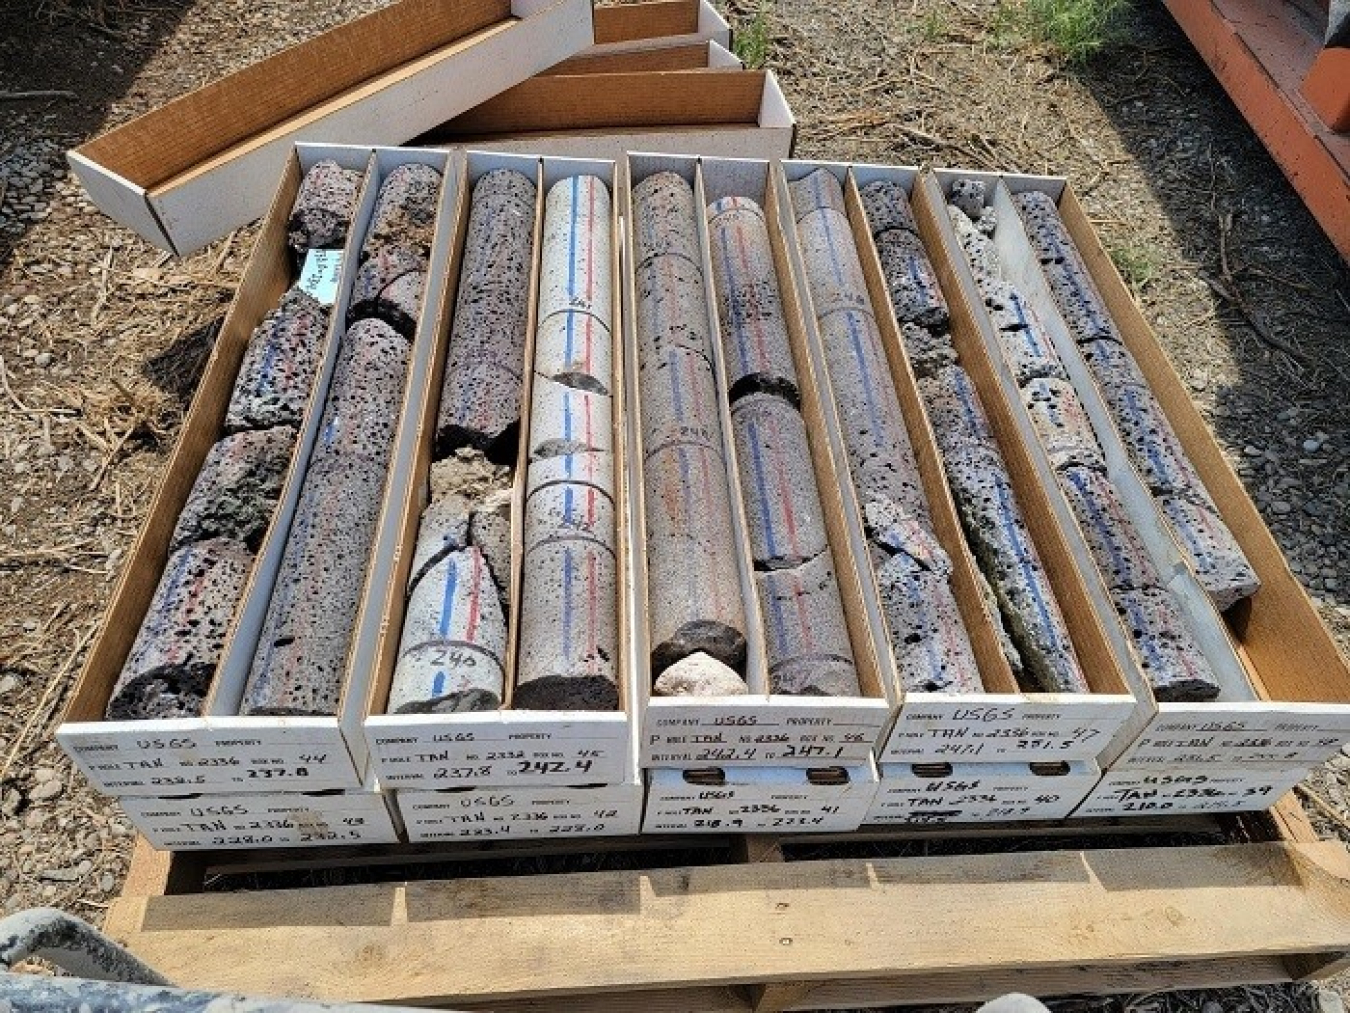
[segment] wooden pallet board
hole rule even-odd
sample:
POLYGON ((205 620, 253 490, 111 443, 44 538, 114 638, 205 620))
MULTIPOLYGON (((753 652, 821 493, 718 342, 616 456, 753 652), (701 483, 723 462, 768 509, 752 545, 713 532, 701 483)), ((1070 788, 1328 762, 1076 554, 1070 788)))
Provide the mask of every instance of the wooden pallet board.
POLYGON ((1267 817, 1244 822, 1251 836, 1275 838, 1246 844, 1003 852, 923 857, 784 862, 777 838, 741 838, 737 864, 221 893, 199 893, 208 856, 165 856, 140 847, 123 895, 108 911, 106 929, 175 982, 192 987, 309 998, 528 1011, 566 996, 569 1010, 777 1010, 979 999, 1011 988, 1041 994, 1286 980, 1332 968, 1350 948, 1350 856, 1339 842, 1318 842, 1295 805, 1285 802, 1267 817))

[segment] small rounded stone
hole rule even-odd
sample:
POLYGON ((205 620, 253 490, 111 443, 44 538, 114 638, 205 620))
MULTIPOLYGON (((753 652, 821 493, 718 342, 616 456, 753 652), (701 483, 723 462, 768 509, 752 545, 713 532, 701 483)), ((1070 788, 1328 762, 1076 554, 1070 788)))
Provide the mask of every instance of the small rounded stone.
POLYGON ((747 685, 738 673, 720 661, 700 651, 692 653, 668 667, 654 682, 653 693, 657 696, 684 696, 713 697, 746 695, 749 691, 747 685))

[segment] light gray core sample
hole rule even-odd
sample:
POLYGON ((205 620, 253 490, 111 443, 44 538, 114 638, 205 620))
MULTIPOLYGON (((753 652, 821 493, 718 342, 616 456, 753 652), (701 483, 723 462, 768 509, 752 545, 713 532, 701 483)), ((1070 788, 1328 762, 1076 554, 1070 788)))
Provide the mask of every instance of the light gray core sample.
POLYGON ((646 456, 644 466, 648 584, 647 602, 650 630, 652 671, 659 674, 670 665, 700 650, 739 672, 744 670, 746 652, 745 615, 738 574, 726 464, 719 450, 701 443, 670 443, 646 456))
POLYGON ((538 306, 538 320, 543 321, 554 313, 569 310, 591 313, 610 333, 614 330, 613 305, 612 219, 610 194, 604 181, 594 175, 576 175, 560 180, 549 189, 545 204, 538 306))
POLYGON ((199 716, 224 647, 226 635, 253 564, 253 554, 240 543, 224 539, 212 539, 184 546, 170 556, 134 643, 111 694, 105 716, 110 720, 144 720, 199 716))
POLYGON ((431 500, 421 515, 408 584, 409 593, 413 592, 422 578, 437 564, 451 553, 466 548, 469 542, 470 509, 468 499, 457 494, 431 500))
POLYGON ((898 397, 874 318, 869 314, 849 311, 829 315, 819 322, 819 331, 850 468, 850 473, 861 500, 881 498, 898 501, 909 513, 928 521, 930 512, 898 397))
POLYGON ((828 549, 800 567, 755 573, 764 624, 770 693, 817 696, 857 696, 861 693, 830 553, 828 549))
POLYGON ((411 348, 408 342, 381 320, 361 320, 350 327, 342 338, 335 368, 314 450, 316 456, 336 455, 361 457, 378 468, 385 468, 390 457, 402 407, 411 348))
POLYGON ((1059 481, 1095 561, 1111 592, 1161 586, 1162 580, 1136 531, 1110 479, 1096 471, 1071 466, 1059 473, 1059 481))
POLYGON ((871 314, 872 307, 861 263, 855 247, 849 221, 845 213, 829 208, 810 212, 797 222, 797 235, 802 254, 813 311, 818 318, 840 310, 854 310, 871 314))
POLYGON ((916 377, 923 378, 957 362, 958 358, 949 336, 946 332, 930 330, 915 324, 903 323, 900 327, 902 341, 910 364, 916 377))
POLYGON ((650 454, 674 443, 693 443, 721 450, 721 417, 718 408, 718 398, 712 366, 703 356, 680 348, 669 347, 659 356, 640 356, 638 379, 644 454, 650 454))
POLYGON ((536 374, 533 386, 529 441, 529 456, 531 460, 588 452, 612 452, 612 401, 608 396, 573 388, 536 374))
POLYGON ((509 612, 511 580, 511 564, 513 556, 511 518, 511 490, 498 490, 484 498, 474 512, 470 524, 470 537, 472 542, 483 554, 488 564, 503 610, 509 612))
POLYGON ((391 713, 440 713, 499 708, 504 691, 504 665, 507 631, 506 623, 485 557, 475 546, 453 551, 432 566, 410 595, 386 712, 391 713))
POLYGON ((499 169, 486 172, 474 186, 440 401, 435 455, 439 460, 460 447, 472 447, 503 463, 513 461, 517 450, 533 256, 536 192, 534 182, 515 170, 499 169))
POLYGON ((538 545, 524 555, 516 686, 513 698, 514 708, 530 710, 618 710, 617 567, 611 546, 588 538, 561 538, 538 545))
POLYGON ((744 394, 770 391, 799 404, 800 395, 770 241, 761 208, 746 198, 726 198, 710 204, 707 211, 713 273, 725 359, 729 397, 733 402, 744 394))
POLYGON ((598 452, 585 452, 544 458, 528 463, 526 486, 528 496, 551 485, 563 483, 589 485, 601 490, 613 500, 616 495, 613 454, 598 452))
POLYGON ((357 457, 330 457, 312 464, 304 480, 243 699, 241 715, 335 715, 345 674, 348 651, 360 601, 385 480, 385 471, 357 457))
POLYGON ((1044 377, 1028 381, 1021 389, 1021 396, 1039 441, 1056 472, 1071 467, 1083 467, 1105 472, 1106 464, 1085 409, 1075 389, 1068 381, 1044 377))
POLYGON ((381 250, 390 246, 403 246, 419 252, 424 258, 429 256, 433 244, 438 200, 442 181, 440 173, 432 167, 415 163, 406 163, 392 169, 381 184, 361 251, 362 262, 378 255, 381 250))
POLYGON ((750 691, 738 673, 720 661, 702 652, 695 652, 671 664, 656 678, 652 693, 657 696, 687 696, 712 697, 745 695, 750 691))
POLYGON ((918 235, 918 228, 910 207, 907 193, 900 183, 890 180, 876 180, 861 187, 859 192, 871 233, 875 238, 890 230, 903 230, 918 235))
POLYGON ((270 429, 240 432, 223 438, 212 447, 194 484, 174 530, 168 550, 173 553, 187 544, 219 537, 239 542, 255 552, 270 522, 288 470, 297 430, 289 426, 277 426, 270 429))
POLYGON ((948 307, 922 242, 915 234, 902 230, 892 230, 877 236, 876 243, 878 256, 897 319, 900 323, 911 323, 934 329, 945 329, 949 321, 948 307))
POLYGON ((948 366, 918 380, 917 386, 940 449, 947 456, 956 454, 960 449, 967 448, 998 453, 994 435, 977 393, 966 371, 958 366, 948 366))
POLYGON ((231 396, 225 422, 227 432, 249 429, 265 429, 280 425, 299 426, 311 395, 329 322, 329 311, 300 288, 292 288, 285 293, 277 307, 268 313, 250 337, 231 396))
POLYGON ((777 569, 797 567, 827 550, 828 541, 803 418, 793 406, 771 393, 744 396, 732 406, 732 427, 752 556, 756 569, 777 569))
POLYGON ((1223 611, 1259 590, 1260 581, 1229 529, 1221 520, 1212 502, 1201 503, 1179 496, 1165 496, 1157 501, 1171 530, 1201 585, 1219 611, 1223 611))
POLYGON ((925 566, 903 551, 892 556, 876 572, 881 606, 890 630, 892 645, 901 679, 907 690, 914 692, 952 693, 982 693, 983 689, 974 655, 947 574, 925 566))
POLYGON ((887 554, 904 553, 924 568, 945 577, 950 576, 952 569, 950 558, 937 539, 920 520, 908 514, 901 505, 889 500, 871 499, 862 503, 861 508, 865 533, 872 544, 885 550, 887 554))
POLYGON ((1152 687, 1155 698, 1160 702, 1212 701, 1220 693, 1221 687, 1189 630, 1184 624, 1170 596, 1166 591, 1154 588, 1119 592, 1112 595, 1117 613, 1132 643, 1141 668, 1152 687))
POLYGON ((594 486, 578 483, 553 483, 532 492, 526 501, 524 531, 524 552, 528 552, 537 546, 559 538, 586 537, 612 545, 615 522, 614 503, 608 495, 594 486))
POLYGON ((664 356, 672 349, 700 355, 711 364, 712 352, 711 326, 703 270, 681 256, 664 255, 652 258, 637 267, 634 273, 636 298, 635 315, 639 363, 664 356))
POLYGON ((995 327, 1001 353, 1016 383, 1020 386, 1031 380, 1041 378, 1068 379, 1062 360, 1040 318, 1026 306, 1016 290, 1010 290, 1005 298, 999 298, 997 306, 990 306, 991 300, 986 296, 986 304, 995 327))
POLYGON ((702 261, 697 232, 697 206, 692 186, 679 173, 666 171, 652 174, 634 186, 632 192, 634 214, 633 231, 635 267, 640 268, 658 258, 672 256, 681 258, 701 272, 702 261))
POLYGON ((794 212, 795 220, 799 223, 809 215, 818 211, 828 209, 846 217, 847 213, 842 186, 836 176, 827 169, 821 168, 815 170, 798 180, 787 183, 794 212))
POLYGON ((302 260, 310 249, 342 249, 354 215, 363 174, 358 171, 344 169, 333 160, 322 160, 314 165, 303 177, 288 220, 288 242, 291 248, 302 260))
POLYGON ((940 432, 937 439, 945 457, 946 472, 968 542, 976 559, 995 592, 1004 623, 1021 656, 1024 671, 1036 689, 1047 692, 1089 692, 1089 688, 1078 663, 1066 625, 1021 512, 1002 458, 993 447, 983 451, 971 446, 944 446, 940 432))
POLYGON ((351 325, 362 319, 373 318, 382 320, 405 338, 411 340, 417 328, 427 267, 426 258, 420 253, 408 246, 381 246, 358 269, 353 285, 346 323, 351 325))

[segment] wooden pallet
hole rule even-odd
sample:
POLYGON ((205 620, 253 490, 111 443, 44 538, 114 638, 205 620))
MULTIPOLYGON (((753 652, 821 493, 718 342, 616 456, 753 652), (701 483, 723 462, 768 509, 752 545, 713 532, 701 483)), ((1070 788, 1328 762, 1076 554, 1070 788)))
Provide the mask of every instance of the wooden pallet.
POLYGON ((269 995, 500 1010, 541 1010, 564 1000, 569 1010, 772 1011, 977 1000, 1014 989, 1044 996, 1275 981, 1324 976, 1350 963, 1350 856, 1340 842, 1319 842, 1293 797, 1258 817, 1009 827, 963 833, 985 853, 951 853, 952 828, 921 833, 942 856, 792 861, 792 852, 820 844, 916 837, 887 831, 822 838, 638 839, 582 842, 585 850, 725 848, 726 860, 710 865, 544 875, 502 875, 287 889, 205 893, 206 878, 292 869, 336 869, 379 862, 441 864, 450 876, 462 860, 515 860, 577 848, 578 842, 406 847, 379 851, 161 854, 140 842, 122 895, 107 912, 106 930, 181 986, 269 995), (1156 834, 1218 832, 1248 843, 1156 847, 1156 834), (1031 833, 1076 838, 1067 851, 1033 847, 1031 833), (1023 839, 1014 851, 996 837, 1015 833, 1023 839))

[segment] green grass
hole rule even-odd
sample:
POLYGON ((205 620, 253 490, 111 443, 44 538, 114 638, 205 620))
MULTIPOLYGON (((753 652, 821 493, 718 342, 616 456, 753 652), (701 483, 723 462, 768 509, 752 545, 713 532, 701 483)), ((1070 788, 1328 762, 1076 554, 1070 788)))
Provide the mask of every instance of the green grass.
POLYGON ((1022 0, 1020 14, 1024 31, 1032 41, 1046 45, 1068 64, 1079 64, 1085 62, 1116 39, 1119 28, 1119 18, 1131 0, 1022 0))
POLYGON ((1140 293, 1156 279, 1160 271, 1160 264, 1157 252, 1151 247, 1132 242, 1109 243, 1108 252, 1113 262, 1124 280, 1136 293, 1140 293))
POLYGON ((767 4, 762 4, 753 16, 735 31, 733 46, 735 54, 745 65, 748 69, 760 69, 764 67, 767 60, 771 37, 769 22, 769 9, 767 4))
POLYGON ((951 28, 945 9, 945 5, 940 5, 926 12, 918 24, 918 33, 925 42, 934 43, 945 41, 951 28))

